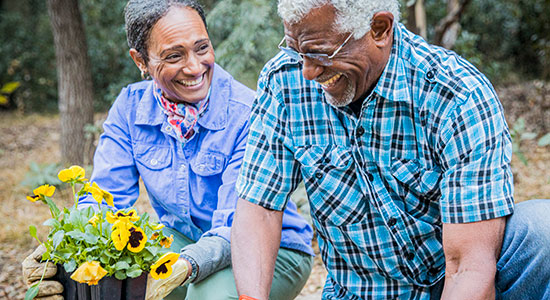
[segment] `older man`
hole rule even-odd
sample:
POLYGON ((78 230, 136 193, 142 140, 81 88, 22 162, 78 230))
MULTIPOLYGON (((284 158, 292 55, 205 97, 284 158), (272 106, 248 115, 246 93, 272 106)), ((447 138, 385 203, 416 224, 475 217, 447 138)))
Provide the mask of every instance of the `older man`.
POLYGON ((550 229, 545 216, 550 214, 549 201, 531 201, 518 205, 514 214, 513 181, 510 166, 512 143, 500 103, 489 81, 472 65, 454 53, 428 44, 399 24, 398 0, 279 0, 279 13, 284 21, 285 36, 279 47, 282 51, 266 65, 260 77, 245 157, 237 185, 240 197, 232 231, 233 267, 238 290, 243 298, 267 299, 280 236, 282 212, 291 194, 303 179, 306 188, 323 261, 329 272, 323 292, 323 299, 485 299, 550 299, 549 268, 542 263, 549 258, 548 242, 550 229))

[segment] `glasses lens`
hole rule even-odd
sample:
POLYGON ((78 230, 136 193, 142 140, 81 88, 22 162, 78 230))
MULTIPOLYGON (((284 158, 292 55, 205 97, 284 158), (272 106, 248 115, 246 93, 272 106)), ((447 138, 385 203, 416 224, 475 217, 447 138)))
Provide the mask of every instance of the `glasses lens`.
POLYGON ((307 53, 303 55, 310 59, 314 62, 321 65, 325 66, 329 66, 332 65, 332 62, 327 54, 315 53, 307 53))
POLYGON ((287 47, 284 47, 280 46, 279 49, 281 50, 290 57, 300 62, 302 61, 301 57, 300 57, 299 53, 292 49, 287 47))

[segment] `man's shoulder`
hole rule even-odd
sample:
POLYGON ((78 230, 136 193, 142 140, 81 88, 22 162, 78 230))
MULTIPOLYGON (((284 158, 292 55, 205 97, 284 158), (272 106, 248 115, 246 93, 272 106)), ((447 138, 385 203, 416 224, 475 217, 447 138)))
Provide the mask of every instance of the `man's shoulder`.
POLYGON ((283 80, 300 81, 300 84, 307 83, 307 80, 299 80, 301 73, 300 66, 299 62, 293 59, 286 55, 281 51, 266 63, 263 68, 260 74, 259 80, 259 84, 266 84, 272 83, 272 79, 277 76, 282 76, 286 79, 283 80))
POLYGON ((481 88, 485 88, 492 89, 490 82, 473 64, 455 52, 436 45, 429 44, 420 37, 410 32, 403 27, 401 40, 403 53, 400 58, 404 60, 406 65, 410 68, 415 70, 416 74, 424 76, 428 82, 441 84, 454 93, 466 96, 474 90, 481 88))

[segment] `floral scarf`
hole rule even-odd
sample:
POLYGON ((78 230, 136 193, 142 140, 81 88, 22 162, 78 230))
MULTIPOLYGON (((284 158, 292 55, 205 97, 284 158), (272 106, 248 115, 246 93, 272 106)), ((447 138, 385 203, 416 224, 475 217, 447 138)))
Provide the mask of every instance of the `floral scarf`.
POLYGON ((167 117, 168 122, 174 130, 179 141, 184 145, 192 138, 195 132, 194 126, 195 126, 199 118, 204 114, 208 107, 210 92, 210 88, 206 97, 206 98, 195 104, 185 103, 175 103, 170 101, 164 97, 156 82, 154 82, 154 95, 159 105, 160 105, 167 117))

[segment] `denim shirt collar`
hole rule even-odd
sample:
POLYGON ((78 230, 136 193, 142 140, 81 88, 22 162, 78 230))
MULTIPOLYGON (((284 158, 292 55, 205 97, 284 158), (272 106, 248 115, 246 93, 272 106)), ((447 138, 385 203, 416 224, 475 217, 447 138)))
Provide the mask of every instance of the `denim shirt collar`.
MULTIPOLYGON (((219 66, 215 63, 211 86, 211 90, 209 107, 205 113, 198 121, 199 125, 209 130, 220 130, 226 127, 228 116, 228 105, 231 94, 231 76, 219 66)), ((153 91, 154 88, 152 80, 144 93, 138 105, 136 112, 136 125, 148 125, 152 126, 164 124, 166 117, 161 108, 156 102, 153 91)))

